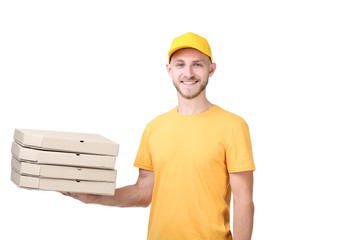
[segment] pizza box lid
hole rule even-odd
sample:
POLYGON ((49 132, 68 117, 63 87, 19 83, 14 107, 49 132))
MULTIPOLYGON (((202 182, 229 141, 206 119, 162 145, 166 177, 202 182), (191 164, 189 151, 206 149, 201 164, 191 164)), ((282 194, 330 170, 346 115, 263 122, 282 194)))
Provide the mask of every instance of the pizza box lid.
POLYGON ((96 155, 92 154, 74 153, 48 151, 29 148, 24 147, 17 143, 13 141, 11 151, 13 156, 20 161, 26 161, 35 163, 39 164, 60 165, 69 166, 86 167, 93 168, 110 169, 114 169, 115 165, 116 157, 114 156, 96 155))
POLYGON ((51 191, 68 192, 82 193, 102 195, 114 195, 115 191, 115 183, 111 182, 84 181, 80 180, 55 179, 46 178, 31 176, 25 176, 20 174, 16 170, 12 169, 11 175, 11 179, 18 187, 23 188, 43 190, 51 191))
POLYGON ((70 167, 66 166, 46 165, 36 164, 28 162, 21 162, 16 159, 13 156, 12 161, 12 168, 22 175, 28 175, 41 177, 46 178, 68 179, 77 180, 99 181, 110 182, 116 182, 116 170, 94 169, 90 168, 70 167))
POLYGON ((83 153, 91 154, 104 155, 117 156, 118 152, 119 145, 109 139, 97 134, 85 133, 64 132, 56 131, 37 130, 27 129, 15 129, 14 136, 14 140, 19 144, 25 147, 39 149, 44 150, 48 150, 64 152, 83 153))

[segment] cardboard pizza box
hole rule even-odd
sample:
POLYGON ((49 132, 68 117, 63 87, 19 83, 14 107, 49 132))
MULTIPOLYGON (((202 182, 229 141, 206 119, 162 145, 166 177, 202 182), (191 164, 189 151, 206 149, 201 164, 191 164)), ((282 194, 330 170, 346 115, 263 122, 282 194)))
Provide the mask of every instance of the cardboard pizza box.
POLYGON ((89 154, 72 153, 60 152, 48 151, 26 148, 15 142, 13 142, 11 151, 13 156, 20 161, 27 161, 39 164, 61 165, 70 166, 87 167, 91 168, 114 169, 115 167, 115 163, 116 157, 112 156, 97 155, 89 154))
POLYGON ((11 179, 17 186, 21 188, 25 188, 43 190, 52 191, 69 192, 82 193, 104 195, 114 195, 115 191, 115 183, 109 182, 100 182, 92 181, 74 180, 54 179, 29 176, 24 176, 17 172, 16 170, 12 169, 11 175, 11 179))
POLYGON ((50 150, 64 152, 82 153, 104 155, 117 156, 118 152, 119 145, 116 143, 102 136, 97 134, 81 133, 67 132, 51 131, 40 130, 22 129, 15 129, 14 140, 19 144, 25 147, 46 150, 50 150))
POLYGON ((100 181, 109 182, 116 182, 116 170, 95 169, 75 167, 60 166, 52 165, 43 165, 26 162, 21 162, 16 159, 13 156, 12 161, 12 168, 22 175, 28 175, 37 176, 45 178, 69 179, 76 180, 100 181))

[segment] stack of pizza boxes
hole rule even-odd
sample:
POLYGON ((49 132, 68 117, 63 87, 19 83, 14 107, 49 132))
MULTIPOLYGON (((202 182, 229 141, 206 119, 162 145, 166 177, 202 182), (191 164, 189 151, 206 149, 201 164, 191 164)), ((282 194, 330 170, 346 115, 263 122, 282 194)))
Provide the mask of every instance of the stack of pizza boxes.
POLYGON ((15 129, 14 138, 12 145, 12 168, 11 179, 18 187, 25 188, 65 192, 70 192, 105 195, 114 195, 116 178, 115 162, 118 151, 119 145, 108 139, 97 134, 77 133, 22 129, 15 129))

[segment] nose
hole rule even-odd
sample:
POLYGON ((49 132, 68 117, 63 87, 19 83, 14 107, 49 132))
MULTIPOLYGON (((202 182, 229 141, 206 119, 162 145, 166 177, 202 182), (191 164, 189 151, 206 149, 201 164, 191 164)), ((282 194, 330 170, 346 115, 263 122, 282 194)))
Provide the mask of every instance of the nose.
POLYGON ((194 72, 192 67, 191 65, 187 65, 184 69, 184 77, 188 78, 192 78, 194 76, 194 72))

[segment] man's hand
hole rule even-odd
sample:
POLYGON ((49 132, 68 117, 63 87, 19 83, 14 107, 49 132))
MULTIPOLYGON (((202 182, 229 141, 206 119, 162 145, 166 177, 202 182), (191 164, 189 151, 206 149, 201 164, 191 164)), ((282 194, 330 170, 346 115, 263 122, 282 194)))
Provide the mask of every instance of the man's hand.
POLYGON ((69 196, 82 202, 88 204, 98 204, 111 206, 126 207, 146 207, 150 205, 151 201, 154 182, 154 172, 142 169, 139 169, 139 176, 136 184, 127 186, 120 188, 116 189, 114 196, 113 196, 86 194, 77 193, 61 192, 64 196, 69 196))
POLYGON ((68 196, 69 196, 82 202, 86 204, 95 204, 100 202, 100 199, 104 196, 100 195, 87 194, 75 193, 65 192, 61 192, 63 195, 68 196))

